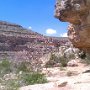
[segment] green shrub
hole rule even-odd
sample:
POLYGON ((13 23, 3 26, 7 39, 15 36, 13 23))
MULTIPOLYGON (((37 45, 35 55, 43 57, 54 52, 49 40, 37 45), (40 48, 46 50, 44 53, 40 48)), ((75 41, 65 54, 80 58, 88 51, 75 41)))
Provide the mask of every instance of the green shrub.
POLYGON ((51 53, 50 59, 45 65, 45 67, 52 67, 56 64, 61 62, 60 61, 58 57, 54 54, 51 53))
POLYGON ((55 54, 51 53, 50 60, 55 61, 57 61, 57 56, 55 54))
POLYGON ((60 58, 59 56, 60 62, 62 67, 66 67, 68 62, 68 59, 63 56, 61 56, 60 58))
POLYGON ((12 71, 11 67, 11 64, 8 60, 4 59, 6 60, 2 60, 0 63, 0 73, 2 74, 6 74, 11 72, 12 71))
MULTIPOLYGON (((38 84, 45 83, 47 82, 47 80, 44 74, 39 73, 41 72, 36 72, 32 70, 31 72, 28 68, 28 67, 30 64, 30 62, 22 62, 18 64, 13 62, 9 62, 8 60, 2 60, 0 63, 0 79, 1 77, 0 82, 2 86, 4 86, 5 89, 3 90, 18 90, 19 87, 31 84, 35 84, 38 83, 36 84, 40 83, 38 84), (18 77, 14 79, 10 78, 7 80, 6 80, 2 77, 5 77, 3 76, 10 73, 15 74, 16 74, 16 77, 18 77), (19 72, 22 71, 22 73, 19 72), (16 71, 13 71, 14 70, 16 71)), ((1 87, 0 89, 1 90, 1 87)))
POLYGON ((26 62, 22 62, 18 65, 17 66, 17 71, 20 72, 18 71, 28 72, 27 63, 26 62))
POLYGON ((69 55, 67 59, 70 60, 71 59, 75 59, 75 55, 73 53, 69 55))
POLYGON ((5 67, 9 67, 10 66, 10 62, 9 61, 5 59, 6 60, 2 60, 0 64, 1 64, 1 66, 5 67))
POLYGON ((4 81, 2 84, 4 85, 5 89, 3 90, 18 90, 19 86, 20 88, 19 81, 17 80, 6 80, 8 81, 4 81))
MULTIPOLYGON (((64 56, 59 57, 54 54, 51 54, 50 60, 45 64, 46 69, 47 68, 50 67, 54 67, 57 63, 62 65, 60 66, 62 67, 66 67, 69 60, 69 59, 64 57, 64 56)), ((71 57, 73 57, 72 55, 71 57)))
POLYGON ((24 76, 22 78, 24 82, 28 85, 31 84, 29 85, 35 84, 39 84, 48 82, 47 81, 47 80, 44 74, 42 74, 38 72, 31 72, 33 73, 28 73, 24 74, 24 76))

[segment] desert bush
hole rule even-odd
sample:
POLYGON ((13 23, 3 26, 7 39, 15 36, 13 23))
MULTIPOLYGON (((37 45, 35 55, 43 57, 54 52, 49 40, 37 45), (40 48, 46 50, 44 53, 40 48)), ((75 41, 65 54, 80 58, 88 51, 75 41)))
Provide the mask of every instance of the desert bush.
POLYGON ((45 67, 53 67, 56 63, 60 63, 59 59, 56 55, 51 53, 50 59, 49 60, 45 65, 45 67))
POLYGON ((59 57, 59 58, 61 66, 62 67, 66 67, 68 62, 68 59, 63 56, 59 57))
MULTIPOLYGON (((8 80, 3 79, 3 76, 2 79, 0 82, 1 84, 0 85, 1 85, 5 88, 3 90, 18 90, 18 88, 24 86, 28 85, 37 84, 46 83, 47 81, 47 80, 44 74, 42 74, 39 72, 28 72, 30 73, 26 72, 28 73, 24 72, 21 74, 17 74, 17 78, 15 79, 6 79, 8 80)), ((1 90, 3 89, 0 88, 0 89, 1 90)))
POLYGON ((57 62, 58 60, 57 61, 58 58, 55 54, 51 53, 50 60, 55 61, 57 62))
POLYGON ((26 85, 39 84, 48 82, 47 81, 47 80, 44 74, 42 74, 38 72, 32 72, 30 73, 26 73, 21 77, 23 78, 21 78, 26 85))
MULTIPOLYGON (((18 90, 19 87, 20 87, 19 81, 18 80, 7 80, 7 81, 3 81, 2 84, 4 86, 4 89, 3 90, 18 90)), ((1 90, 2 90, 2 89, 1 90)))
POLYGON ((25 72, 29 72, 28 67, 28 65, 26 65, 30 62, 26 63, 28 62, 20 62, 17 66, 16 64, 17 72, 21 71, 25 72))
MULTIPOLYGON (((31 66, 30 62, 24 62, 26 61, 18 63, 13 62, 9 62, 9 60, 5 60, 7 59, 0 61, 0 85, 2 85, 4 89, 3 90, 18 90, 19 87, 26 85, 33 84, 38 83, 36 84, 41 83, 46 83, 47 81, 47 80, 44 74, 42 74, 39 72, 34 71, 33 69, 31 70, 32 69, 27 67, 29 67, 30 64, 31 66), (11 78, 9 77, 5 77, 5 75, 12 75, 11 78), (14 75, 15 75, 15 77, 13 76, 14 75), (13 78, 12 77, 14 77, 14 80, 13 78)), ((1 90, 3 89, 0 88, 0 89, 1 90)))
POLYGON ((75 59, 75 54, 73 53, 68 54, 70 53, 65 54, 64 52, 63 58, 64 57, 68 59, 68 60, 75 59))
POLYGON ((75 54, 71 53, 73 54, 71 54, 68 56, 68 60, 73 59, 75 59, 75 54))
POLYGON ((12 71, 11 67, 11 63, 7 60, 5 59, 1 61, 0 64, 0 75, 6 74, 11 72, 12 71))
POLYGON ((64 55, 62 56, 56 56, 55 54, 51 54, 50 59, 45 65, 46 68, 57 66, 57 63, 59 67, 61 64, 61 67, 66 67, 69 60, 68 58, 64 57, 64 55))

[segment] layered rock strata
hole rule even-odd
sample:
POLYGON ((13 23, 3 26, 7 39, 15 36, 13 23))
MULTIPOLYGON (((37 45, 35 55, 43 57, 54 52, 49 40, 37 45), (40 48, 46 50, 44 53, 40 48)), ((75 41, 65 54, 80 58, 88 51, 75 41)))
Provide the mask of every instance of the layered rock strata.
MULTIPOLYGON (((65 43, 69 40, 66 38, 50 37, 44 36, 40 34, 27 29, 22 27, 22 26, 15 24, 9 23, 4 21, 0 21, 0 61, 1 59, 5 59, 5 58, 9 60, 21 61, 25 60, 23 61, 27 60, 33 63, 36 63, 37 66, 38 62, 40 64, 39 58, 43 57, 42 56, 51 52, 53 52, 57 50, 57 46, 60 45, 66 44, 65 43)), ((35 67, 35 64, 34 65, 35 67)))

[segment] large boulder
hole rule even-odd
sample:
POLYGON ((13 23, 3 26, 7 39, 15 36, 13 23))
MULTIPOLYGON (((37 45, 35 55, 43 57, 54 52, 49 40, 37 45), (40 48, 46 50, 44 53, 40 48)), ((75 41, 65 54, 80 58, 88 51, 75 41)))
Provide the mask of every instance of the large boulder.
POLYGON ((68 27, 68 34, 69 38, 75 47, 76 47, 83 50, 88 53, 90 54, 90 0, 57 0, 55 8, 55 17, 59 19, 61 21, 65 22, 69 22, 70 24, 68 27))

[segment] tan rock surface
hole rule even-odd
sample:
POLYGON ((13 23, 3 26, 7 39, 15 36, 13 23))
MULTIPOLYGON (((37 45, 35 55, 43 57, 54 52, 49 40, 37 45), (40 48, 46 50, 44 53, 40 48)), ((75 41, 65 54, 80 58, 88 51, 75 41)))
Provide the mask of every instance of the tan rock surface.
POLYGON ((60 21, 69 22, 70 24, 68 27, 68 34, 69 38, 72 42, 74 46, 79 48, 85 50, 85 51, 90 53, 89 50, 90 52, 90 12, 89 14, 90 10, 90 0, 57 0, 55 11, 55 17, 59 19, 60 21))

